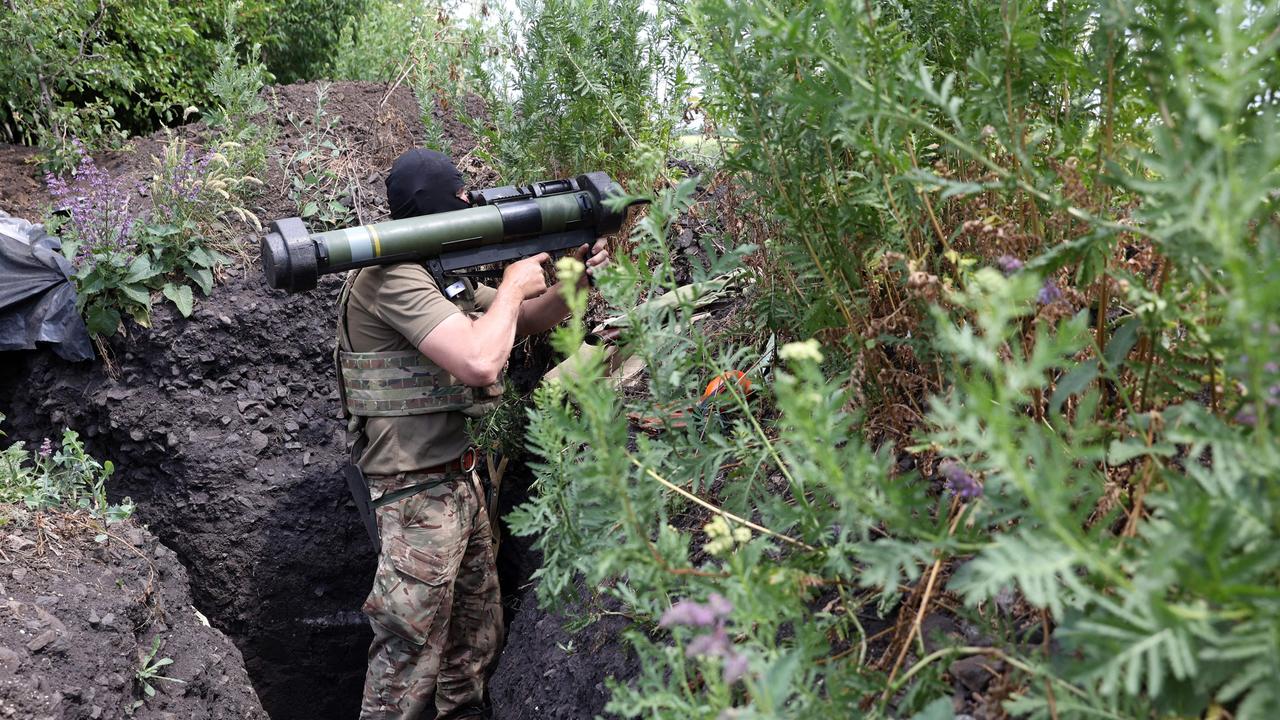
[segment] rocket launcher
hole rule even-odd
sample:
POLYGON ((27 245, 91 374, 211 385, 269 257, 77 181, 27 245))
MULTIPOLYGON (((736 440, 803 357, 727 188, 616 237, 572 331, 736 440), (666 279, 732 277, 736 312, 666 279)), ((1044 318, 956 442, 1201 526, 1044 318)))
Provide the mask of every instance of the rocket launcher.
POLYGON ((612 210, 604 201, 626 194, 605 172, 592 172, 573 178, 470 191, 471 208, 311 234, 301 218, 294 217, 273 221, 260 246, 264 275, 269 286, 292 293, 314 289, 320 275, 374 265, 408 262, 424 263, 444 289, 445 278, 483 265, 508 262, 545 252, 554 254, 595 242, 598 237, 619 231, 630 206, 642 200, 633 200, 624 207, 612 210))

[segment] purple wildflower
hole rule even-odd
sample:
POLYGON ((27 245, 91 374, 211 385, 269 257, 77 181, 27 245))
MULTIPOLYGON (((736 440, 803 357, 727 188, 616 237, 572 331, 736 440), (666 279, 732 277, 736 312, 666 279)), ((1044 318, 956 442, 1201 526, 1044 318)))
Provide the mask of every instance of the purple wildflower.
POLYGON ((711 608, 690 600, 683 600, 673 605, 665 611, 659 623, 660 627, 670 627, 674 625, 683 625, 691 627, 708 627, 714 625, 717 620, 716 615, 711 608))
POLYGON ((733 608, 732 603, 717 593, 711 593, 705 605, 687 599, 676 603, 664 613, 659 625, 663 627, 682 625, 698 628, 712 628, 710 632, 697 635, 687 644, 685 653, 687 657, 719 657, 723 662, 723 676, 726 683, 734 683, 748 671, 748 660, 745 655, 736 651, 726 631, 726 621, 733 608))
POLYGON ((689 642, 686 648, 686 656, 691 658, 701 656, 722 656, 732 652, 732 644, 723 625, 718 625, 711 633, 699 635, 689 642))
POLYGON ((719 594, 714 592, 709 595, 707 603, 707 607, 721 620, 725 619, 732 613, 733 605, 725 598, 719 594))
POLYGON ((1043 305, 1048 305, 1061 300, 1063 296, 1062 292, 1052 280, 1046 280, 1039 292, 1037 296, 1037 301, 1043 305))
POLYGON ((1264 369, 1267 373, 1274 374, 1280 373, 1280 364, 1274 361, 1270 361, 1264 365, 1264 369))
POLYGON ((996 265, 1007 277, 1022 269, 1024 265, 1021 260, 1011 255, 1005 254, 996 259, 996 265))
POLYGON ((128 211, 129 200, 133 190, 120 178, 114 179, 98 167, 79 141, 73 141, 73 146, 79 155, 79 161, 71 173, 71 182, 49 173, 45 177, 46 184, 58 210, 68 215, 64 232, 79 242, 80 246, 73 263, 78 267, 100 254, 123 253, 131 255, 133 246, 132 239, 133 221, 128 211))
POLYGON ((211 172, 209 167, 215 152, 210 150, 200 153, 194 148, 183 144, 183 151, 180 155, 175 152, 166 153, 165 160, 156 181, 155 190, 155 210, 166 222, 176 223, 191 212, 190 206, 199 201, 209 186, 211 172))
POLYGON ((711 633, 703 634, 692 639, 686 647, 685 656, 691 658, 699 657, 710 658, 720 658, 722 662, 722 675, 725 683, 732 684, 746 674, 750 663, 746 654, 736 651, 721 621, 711 633))
POLYGON ((733 610, 732 604, 725 598, 717 593, 711 593, 706 604, 701 604, 691 600, 683 600, 676 603, 665 611, 659 623, 660 627, 669 627, 675 625, 683 625, 691 627, 708 627, 724 621, 733 610))
POLYGON ((730 655, 725 657, 723 661, 723 676, 726 683, 732 684, 745 675, 749 668, 748 658, 744 653, 732 652, 730 655))
POLYGON ((1238 412, 1234 418, 1237 423, 1249 427, 1254 427, 1257 422, 1257 417, 1255 413, 1246 409, 1238 412))
POLYGON ((38 453, 41 458, 48 458, 52 456, 53 452, 52 440, 46 437, 40 445, 38 453))
POLYGON ((974 477, 957 462, 950 460, 946 460, 939 465, 938 471, 945 480, 945 487, 947 491, 965 500, 976 498, 981 496, 983 492, 983 487, 974 477))

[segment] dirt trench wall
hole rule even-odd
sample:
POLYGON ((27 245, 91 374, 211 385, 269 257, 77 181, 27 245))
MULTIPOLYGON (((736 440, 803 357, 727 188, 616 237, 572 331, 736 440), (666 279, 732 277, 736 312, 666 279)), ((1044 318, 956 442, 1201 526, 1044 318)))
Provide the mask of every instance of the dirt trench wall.
POLYGON ((48 513, 9 523, 3 530, 5 552, 0 561, 0 693, 0 717, 33 719, 134 717, 140 720, 267 720, 243 665, 240 653, 224 634, 206 625, 193 609, 186 572, 173 553, 136 524, 113 525, 105 536, 86 516, 48 513), (156 673, 170 679, 151 679, 152 697, 134 675, 143 665, 156 665, 156 673))
POLYGON ((7 432, 32 439, 65 426, 81 430, 94 454, 113 460, 120 470, 110 483, 112 496, 132 496, 140 516, 183 560, 192 575, 197 606, 221 629, 237 639, 265 707, 273 718, 355 716, 369 636, 359 608, 370 584, 373 552, 352 508, 339 470, 344 460, 330 356, 335 278, 308 295, 273 297, 256 275, 230 278, 186 320, 165 308, 157 310, 153 329, 116 343, 119 379, 108 377, 99 364, 65 364, 47 353, 33 354, 17 366, 6 357, 9 399, 0 407, 8 416, 7 432))

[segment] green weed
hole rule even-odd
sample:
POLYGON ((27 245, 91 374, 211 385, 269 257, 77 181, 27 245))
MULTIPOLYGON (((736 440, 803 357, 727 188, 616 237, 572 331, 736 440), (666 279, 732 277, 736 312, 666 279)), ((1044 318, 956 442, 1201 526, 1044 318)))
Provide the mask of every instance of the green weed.
POLYGON ((290 183, 289 195, 300 217, 307 220, 312 230, 320 231, 356 224, 355 195, 357 185, 350 175, 353 169, 349 148, 336 129, 341 117, 329 115, 326 107, 329 85, 322 84, 317 87, 314 114, 304 122, 291 113, 289 119, 301 136, 301 147, 288 158, 282 160, 282 169, 290 183))
POLYGON ((183 680, 162 675, 161 670, 174 662, 170 657, 156 657, 160 652, 162 641, 158 634, 154 639, 150 650, 141 660, 140 666, 135 672, 135 679, 141 686, 145 697, 134 702, 131 709, 136 709, 142 706, 147 699, 155 696, 156 690, 152 683, 157 683, 161 681, 180 684, 186 684, 183 680))
POLYGON ((77 433, 68 429, 57 446, 47 438, 33 454, 22 442, 12 443, 0 453, 0 504, 21 505, 34 511, 58 508, 87 510, 103 521, 115 522, 128 518, 135 507, 127 497, 118 506, 107 502, 105 485, 115 468, 110 461, 100 462, 87 455, 77 433))
MULTIPOLYGON (((626 717, 951 717, 949 662, 982 655, 1002 667, 988 694, 965 698, 972 711, 1032 718, 1270 717, 1279 712, 1280 497, 1273 479, 1279 470, 1280 238, 1277 76, 1280 12, 1267 5, 1199 0, 982 4, 695 1, 686 5, 686 39, 700 56, 701 111, 721 134, 725 176, 747 192, 726 242, 757 244, 750 323, 781 335, 775 369, 716 413, 698 409, 699 388, 727 369, 758 365, 766 346, 759 332, 708 339, 690 306, 633 312, 622 343, 648 363, 648 392, 621 398, 602 383, 571 378, 538 391, 528 430, 540 494, 511 517, 515 531, 538 536, 542 600, 567 598, 579 581, 620 602, 640 626, 627 637, 642 659, 639 678, 614 690, 608 710, 626 717), (926 618, 952 617, 967 639, 928 639, 926 618), (680 422, 638 429, 628 418, 672 418, 680 422)), ((666 238, 692 194, 683 186, 662 195, 630 239, 638 251, 601 280, 602 294, 619 312, 673 284, 666 238)), ((582 331, 568 328, 554 342, 565 354, 577 349, 582 331)), ((549 47, 576 34, 549 24, 549 47)), ((618 41, 610 38, 570 54, 575 59, 618 41)))
MULTIPOLYGON (((238 1, 227 5, 223 28, 224 39, 216 46, 217 65, 209 81, 208 90, 212 100, 208 117, 209 125, 216 129, 229 172, 233 177, 255 178, 264 171, 269 149, 276 139, 277 129, 275 122, 266 121, 266 113, 271 109, 261 93, 271 76, 260 61, 261 46, 256 44, 248 48, 244 60, 238 47, 243 42, 235 18, 242 5, 238 1)), ((246 181, 233 184, 228 190, 234 195, 247 196, 257 192, 258 184, 246 181)))

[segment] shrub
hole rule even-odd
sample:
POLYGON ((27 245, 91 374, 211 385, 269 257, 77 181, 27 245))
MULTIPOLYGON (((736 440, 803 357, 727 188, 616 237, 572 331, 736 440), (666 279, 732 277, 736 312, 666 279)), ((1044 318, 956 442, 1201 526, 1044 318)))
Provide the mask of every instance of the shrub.
MULTIPOLYGON (((511 85, 488 96, 496 114, 485 133, 492 149, 492 159, 504 167, 503 175, 516 178, 562 177, 592 170, 604 170, 619 178, 634 179, 637 187, 647 186, 664 173, 667 156, 674 143, 687 89, 686 64, 687 48, 673 39, 678 9, 663 3, 650 10, 637 0, 605 3, 589 0, 542 0, 522 6, 524 22, 513 30, 508 44, 521 50, 507 61, 515 67, 511 85)), ((492 80, 501 81, 501 75, 490 73, 492 80)))
POLYGON ((5 22, 0 24, 0 39, 10 51, 0 58, 0 93, 5 99, 0 118, 4 136, 10 141, 38 145, 49 150, 48 168, 63 172, 79 160, 70 143, 73 137, 95 148, 112 146, 127 134, 139 133, 181 121, 188 107, 210 108, 225 92, 227 48, 253 59, 261 46, 270 70, 288 81, 318 76, 326 68, 343 22, 362 7, 362 0, 247 0, 243 2, 155 0, 15 0, 7 7, 5 22), (227 15, 239 16, 242 36, 232 38, 227 15))
POLYGON ((103 173, 88 153, 82 154, 70 181, 49 173, 45 179, 61 216, 50 221, 63 240, 63 252, 74 265, 79 308, 91 333, 105 337, 116 333, 124 316, 143 326, 150 326, 151 292, 159 290, 187 317, 193 310, 194 298, 188 282, 194 282, 206 295, 212 290, 214 269, 229 260, 215 249, 214 233, 221 231, 228 216, 257 225, 257 217, 237 205, 230 190, 254 179, 230 175, 226 158, 216 150, 198 151, 179 138, 171 138, 162 155, 156 158, 156 171, 149 188, 154 206, 147 212, 136 212, 129 206, 140 187, 103 173))
MULTIPOLYGON (((217 65, 208 85, 213 104, 207 116, 210 126, 216 129, 231 176, 254 178, 265 169, 267 154, 277 135, 277 125, 265 117, 270 107, 261 94, 271 76, 259 60, 260 45, 248 47, 246 59, 242 59, 237 48, 242 41, 235 17, 240 3, 228 4, 223 29, 224 39, 216 47, 217 65)), ((253 182, 246 184, 238 183, 229 190, 233 193, 243 195, 253 193, 257 186, 253 182)))
POLYGON ((255 43, 261 44, 266 67, 272 77, 283 83, 318 79, 332 76, 342 30, 351 19, 360 17, 371 3, 367 0, 271 0, 264 2, 254 2, 241 13, 243 17, 253 12, 253 19, 245 18, 249 48, 255 43))

